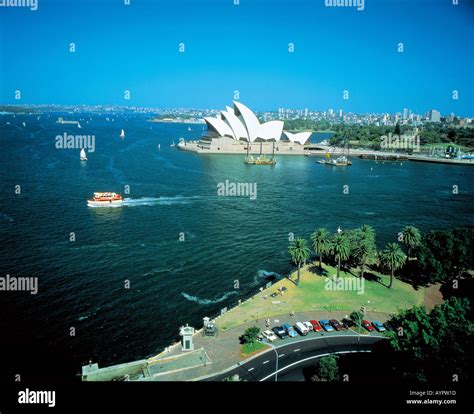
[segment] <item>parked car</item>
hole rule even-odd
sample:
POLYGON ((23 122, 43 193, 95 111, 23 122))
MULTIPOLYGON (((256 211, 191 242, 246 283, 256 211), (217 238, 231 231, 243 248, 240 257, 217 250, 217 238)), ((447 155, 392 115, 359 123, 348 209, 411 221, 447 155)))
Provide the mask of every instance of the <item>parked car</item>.
POLYGON ((366 320, 362 320, 362 326, 367 330, 370 332, 374 331, 375 329, 371 324, 370 322, 366 320))
POLYGON ((294 328, 289 324, 288 323, 284 323, 282 326, 283 330, 284 328, 289 337, 295 337, 298 335, 294 328))
POLYGON ((281 326, 276 326, 278 327, 275 327, 271 330, 281 339, 286 339, 288 336, 285 329, 281 326))
POLYGON ((333 331, 334 329, 328 320, 321 320, 319 321, 323 329, 328 332, 333 331))
POLYGON ((308 322, 310 322, 313 328, 313 331, 318 332, 322 330, 321 326, 319 322, 315 320, 311 320, 308 322))
POLYGON ((335 319, 332 319, 329 321, 330 323, 336 331, 340 331, 344 329, 341 323, 335 319))
POLYGON ((302 336, 306 336, 308 334, 309 330, 303 323, 299 322, 297 322, 294 327, 297 332, 302 336))
POLYGON ((372 321, 372 324, 375 329, 379 332, 383 332, 386 331, 384 324, 378 321, 372 321))
POLYGON ((355 322, 350 319, 348 319, 344 318, 341 322, 344 328, 344 329, 348 329, 356 325, 355 322))
POLYGON ((272 342, 276 340, 277 338, 277 336, 270 330, 266 330, 262 332, 262 336, 270 342, 272 342))
POLYGON ((306 321, 301 323, 307 328, 309 332, 313 331, 313 325, 310 323, 312 322, 306 321))

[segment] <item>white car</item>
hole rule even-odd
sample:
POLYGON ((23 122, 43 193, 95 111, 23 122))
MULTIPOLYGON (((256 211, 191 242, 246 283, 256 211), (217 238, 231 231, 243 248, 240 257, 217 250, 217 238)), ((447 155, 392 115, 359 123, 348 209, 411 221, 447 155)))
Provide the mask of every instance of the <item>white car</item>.
POLYGON ((307 327, 302 323, 297 321, 294 327, 297 332, 302 336, 306 336, 309 331, 308 327, 307 327))
POLYGON ((275 334, 270 330, 266 330, 262 332, 262 336, 270 342, 272 342, 276 340, 277 338, 275 334))
POLYGON ((308 321, 304 321, 306 322, 302 322, 302 323, 310 332, 313 331, 313 325, 308 321))

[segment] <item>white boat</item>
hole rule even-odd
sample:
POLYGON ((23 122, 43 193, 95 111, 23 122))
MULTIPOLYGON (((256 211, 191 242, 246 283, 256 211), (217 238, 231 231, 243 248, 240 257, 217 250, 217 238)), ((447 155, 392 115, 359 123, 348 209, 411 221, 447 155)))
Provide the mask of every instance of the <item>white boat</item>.
POLYGON ((84 148, 82 148, 80 152, 80 160, 83 161, 87 161, 87 157, 86 152, 84 148))
POLYGON ((26 127, 26 123, 24 122, 22 123, 23 127, 26 127))
POLYGON ((188 127, 188 131, 191 131, 191 127, 189 125, 188 127))
POLYGON ((87 205, 90 207, 115 207, 123 205, 123 200, 121 195, 113 192, 95 192, 93 197, 87 200, 87 205))
POLYGON ((125 134, 124 129, 122 129, 120 134, 120 138, 122 138, 122 140, 125 136, 125 134))

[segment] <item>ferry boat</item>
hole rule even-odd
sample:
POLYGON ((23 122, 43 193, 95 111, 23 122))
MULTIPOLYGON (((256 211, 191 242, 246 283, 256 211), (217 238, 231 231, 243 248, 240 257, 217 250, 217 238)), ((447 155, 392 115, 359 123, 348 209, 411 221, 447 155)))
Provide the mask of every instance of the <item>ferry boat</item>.
POLYGON ((121 206, 123 202, 123 199, 121 195, 113 192, 95 192, 93 198, 87 200, 88 207, 102 207, 121 206))

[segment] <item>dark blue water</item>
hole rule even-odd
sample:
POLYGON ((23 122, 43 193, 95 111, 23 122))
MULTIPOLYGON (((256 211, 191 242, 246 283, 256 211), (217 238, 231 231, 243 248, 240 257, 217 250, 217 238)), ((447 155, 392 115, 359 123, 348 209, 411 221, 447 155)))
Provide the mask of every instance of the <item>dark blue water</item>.
POLYGON ((350 168, 332 168, 317 164, 312 157, 280 156, 275 167, 244 165, 242 156, 199 156, 169 147, 173 140, 198 138, 203 133, 203 125, 188 125, 148 123, 143 115, 108 115, 110 122, 97 114, 54 114, 49 116, 6 115, 0 116, 0 148, 2 155, 0 213, 1 256, 0 273, 15 276, 37 276, 40 281, 40 292, 35 296, 27 294, 3 295, 10 317, 17 318, 18 333, 25 322, 41 342, 56 344, 77 368, 90 359, 105 365, 153 355, 175 339, 180 325, 186 323, 199 325, 202 317, 215 315, 222 307, 235 304, 238 299, 258 290, 269 271, 284 275, 292 269, 287 252, 289 232, 306 237, 323 225, 332 231, 369 224, 376 228, 379 246, 396 239, 397 232, 410 223, 424 230, 474 225, 474 168, 416 163, 378 163, 356 159, 350 168), (57 150, 54 145, 56 134, 95 134, 96 148, 86 164, 79 162, 79 150, 57 150), (130 200, 125 207, 112 209, 88 208, 85 200, 95 191, 123 191, 126 184, 131 188, 130 200), (224 181, 257 183, 257 199, 217 196, 217 184, 224 181), (82 128, 54 123, 58 115, 68 119, 81 119, 82 128), (127 132, 124 141, 118 138, 121 127, 127 132), (76 327, 76 337, 68 336, 69 327, 76 327), (21 185, 21 195, 14 195, 14 185, 21 185), (75 232, 76 242, 69 242, 70 232, 75 232), (343 185, 349 185, 349 195, 343 194, 343 185), (240 290, 233 289, 235 280, 240 281, 240 290), (459 186, 459 194, 453 195, 453 185, 459 186), (180 233, 184 233, 185 241, 179 241, 180 233), (128 279, 131 289, 123 288, 128 279))

